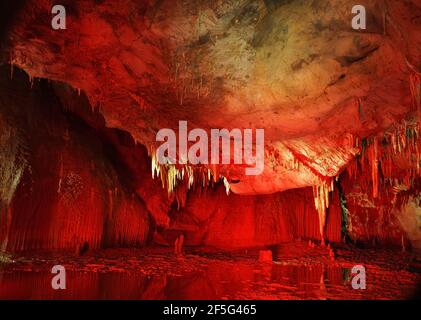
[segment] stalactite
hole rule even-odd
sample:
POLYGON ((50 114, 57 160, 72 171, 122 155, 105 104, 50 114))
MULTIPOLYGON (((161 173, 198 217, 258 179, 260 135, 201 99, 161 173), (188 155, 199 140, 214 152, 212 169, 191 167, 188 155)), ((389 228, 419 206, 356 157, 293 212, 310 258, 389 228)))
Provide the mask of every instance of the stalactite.
POLYGON ((149 107, 147 107, 146 102, 142 97, 137 94, 130 92, 129 93, 130 97, 135 101, 142 111, 146 111, 149 107))
POLYGON ((371 164, 371 169, 373 193, 373 198, 375 198, 378 196, 379 186, 379 174, 378 169, 379 165, 378 146, 378 142, 377 137, 374 137, 373 142, 372 148, 370 149, 371 151, 369 154, 369 160, 371 164))
POLYGON ((313 187, 314 201, 316 209, 318 213, 319 219, 319 228, 322 244, 324 244, 325 238, 326 213, 326 210, 329 206, 329 194, 334 190, 333 179, 328 182, 323 182, 322 184, 313 187))
POLYGON ((360 98, 358 98, 356 102, 358 110, 359 117, 361 121, 364 120, 364 115, 362 103, 362 99, 360 98))
POLYGON ((410 89, 414 107, 418 112, 418 117, 420 121, 421 117, 421 74, 417 73, 415 71, 410 73, 410 89))
POLYGON ((230 185, 228 181, 225 177, 222 177, 223 182, 226 192, 227 195, 229 195, 230 191, 230 185))
POLYGON ((10 70, 10 79, 13 80, 14 71, 14 67, 16 63, 15 58, 13 56, 13 52, 10 52, 9 60, 10 70))
POLYGON ((214 180, 215 183, 217 183, 220 176, 219 169, 219 165, 213 164, 209 165, 211 166, 212 173, 214 180))
POLYGON ((30 87, 32 90, 34 82, 34 78, 30 75, 29 76, 30 87))
POLYGON ((182 179, 182 171, 177 169, 174 165, 169 165, 168 167, 166 184, 168 189, 168 192, 171 193, 173 192, 177 185, 177 182, 182 179))
POLYGON ((14 68, 14 64, 12 63, 10 63, 10 79, 13 80, 14 68))

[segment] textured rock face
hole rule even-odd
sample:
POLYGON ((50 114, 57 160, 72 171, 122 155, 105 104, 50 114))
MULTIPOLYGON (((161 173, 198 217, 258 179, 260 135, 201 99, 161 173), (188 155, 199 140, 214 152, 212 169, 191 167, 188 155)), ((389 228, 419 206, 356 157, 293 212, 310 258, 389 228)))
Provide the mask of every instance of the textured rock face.
POLYGON ((3 114, 0 117, 0 123, 1 129, 0 134, 1 156, 2 164, 0 167, 0 208, 3 210, 6 205, 12 200, 14 193, 22 175, 25 166, 25 162, 20 149, 19 148, 19 138, 21 138, 17 130, 8 124, 3 114))
POLYGON ((61 107, 52 90, 45 81, 35 84, 33 90, 21 71, 15 76, 16 80, 10 80, 2 67, 0 83, 2 89, 0 117, 7 126, 0 128, 3 137, 7 135, 8 139, 2 144, 0 165, 2 194, 0 212, 0 241, 2 250, 12 251, 48 249, 66 249, 77 250, 83 247, 91 249, 107 246, 122 246, 141 245, 146 242, 150 228, 150 216, 143 201, 126 187, 126 183, 114 163, 114 158, 110 156, 110 145, 100 134, 73 116, 62 111, 61 107))
MULTIPOLYGON (((207 192, 189 194, 185 207, 180 210, 173 210, 168 213, 171 218, 170 226, 162 231, 158 230, 157 236, 162 237, 168 243, 172 243, 173 235, 181 232, 185 234, 185 245, 205 245, 225 249, 275 245, 291 241, 298 238, 305 239, 320 240, 318 215, 314 205, 313 197, 311 188, 305 188, 301 190, 293 190, 269 195, 247 196, 232 195, 226 196, 225 192, 222 187, 207 192)), ((332 204, 329 209, 326 225, 326 240, 333 242, 341 242, 341 225, 342 215, 337 192, 332 198, 332 204)))
POLYGON ((420 67, 420 7, 418 1, 363 1, 368 13, 368 28, 364 33, 351 29, 353 1, 298 1, 195 1, 162 1, 64 2, 68 9, 67 30, 57 31, 51 30, 50 1, 27 1, 8 37, 10 46, 6 50, 11 62, 27 71, 31 76, 63 81, 86 92, 92 106, 100 108, 108 126, 127 130, 138 141, 150 148, 155 145, 155 132, 162 128, 176 128, 179 120, 187 120, 192 128, 264 128, 266 136, 266 162, 264 174, 257 177, 245 177, 243 168, 220 167, 221 175, 241 181, 232 186, 233 192, 247 194, 266 193, 319 184, 320 178, 336 176, 358 152, 352 136, 362 138, 382 130, 405 117, 411 110, 409 75, 420 67), (290 165, 299 161, 300 166, 290 165))

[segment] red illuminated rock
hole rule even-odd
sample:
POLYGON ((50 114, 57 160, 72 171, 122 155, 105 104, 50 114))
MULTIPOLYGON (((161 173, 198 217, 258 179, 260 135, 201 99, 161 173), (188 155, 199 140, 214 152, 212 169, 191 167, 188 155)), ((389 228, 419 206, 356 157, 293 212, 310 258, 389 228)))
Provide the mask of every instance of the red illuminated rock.
POLYGON ((351 136, 362 138, 386 128, 405 117, 411 110, 409 75, 420 68, 420 40, 419 5, 414 1, 403 2, 367 0, 360 4, 366 5, 368 17, 366 32, 356 31, 351 28, 353 0, 341 0, 334 3, 276 2, 261 1, 230 3, 218 2, 146 1, 115 1, 111 3, 67 2, 67 30, 51 30, 50 1, 27 1, 8 37, 10 45, 7 51, 11 63, 26 70, 31 76, 63 81, 86 93, 93 107, 99 107, 107 125, 130 132, 136 140, 148 147, 155 146, 155 132, 161 128, 176 128, 179 120, 186 120, 203 129, 231 127, 266 129, 267 159, 264 175, 254 177, 244 176, 244 168, 220 167, 221 174, 241 180, 231 190, 237 193, 247 194, 266 193, 319 184, 319 178, 336 176, 357 153, 351 136))
POLYGON ((50 0, 26 1, 10 27, 0 52, 2 61, 25 70, 33 80, 41 77, 55 82, 53 91, 41 89, 31 97, 29 85, 14 94, 5 89, 0 119, 0 142, 2 149, 0 208, 5 223, 0 223, 0 239, 5 249, 74 248, 88 242, 90 247, 140 245, 148 241, 150 229, 160 244, 172 245, 174 237, 185 235, 186 245, 209 245, 221 248, 240 248, 277 244, 297 238, 316 240, 340 241, 342 222, 346 225, 346 234, 354 241, 389 243, 419 243, 419 229, 412 228, 418 211, 406 204, 418 202, 420 149, 418 117, 420 109, 421 11, 418 1, 362 1, 368 12, 367 31, 355 31, 351 27, 353 1, 318 2, 292 1, 137 1, 131 0, 106 2, 62 1, 68 13, 66 30, 51 29, 50 0), (157 146, 154 135, 161 128, 177 129, 180 119, 197 128, 265 128, 265 170, 261 176, 245 176, 243 166, 228 165, 197 167, 174 184, 179 177, 174 167, 161 168, 160 179, 152 180, 150 156, 157 146), (30 137, 29 158, 18 153, 22 129, 30 137), (26 107, 40 107, 40 101, 49 101, 40 114, 27 112, 26 107), (61 103, 42 96, 42 92, 55 93, 61 103), (47 109, 61 104, 68 114, 47 109), (225 190, 217 183, 220 175, 224 177, 225 190), (21 115, 11 122, 9 113, 21 115), (190 176, 195 180, 188 192, 190 176))
MULTIPOLYGON (((10 126, 15 135, 10 138, 16 146, 15 160, 9 158, 15 155, 9 153, 13 145, 7 141, 2 146, 0 154, 2 161, 1 167, 2 177, 0 184, 2 191, 0 201, 0 241, 2 250, 17 251, 64 249, 76 252, 112 246, 140 246, 147 242, 151 225, 149 213, 143 201, 128 189, 120 172, 114 164, 115 158, 110 156, 107 141, 97 132, 80 120, 63 111, 52 91, 45 82, 34 85, 33 90, 22 73, 15 75, 16 79, 10 80, 3 70, 0 80, 0 85, 8 94, 2 96, 3 105, 0 111, 0 118, 10 126), (11 186, 9 181, 15 181, 16 186, 11 186), (8 179, 3 179, 3 173, 7 174, 8 179), (10 149, 3 149, 6 144, 10 149)), ((1 133, 5 133, 4 127, 0 127, 1 133)))

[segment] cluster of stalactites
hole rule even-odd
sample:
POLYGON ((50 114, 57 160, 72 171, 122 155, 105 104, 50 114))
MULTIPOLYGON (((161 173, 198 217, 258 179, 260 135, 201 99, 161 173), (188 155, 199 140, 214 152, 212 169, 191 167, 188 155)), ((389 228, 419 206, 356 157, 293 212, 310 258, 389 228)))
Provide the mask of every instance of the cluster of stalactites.
MULTIPOLYGON (((421 142, 419 138, 419 133, 421 114, 421 74, 415 71, 411 71, 409 78, 409 82, 411 95, 413 106, 413 110, 417 112, 417 119, 409 120, 404 120, 383 134, 363 139, 362 143, 361 153, 354 163, 348 166, 347 169, 349 176, 356 178, 360 169, 365 179, 359 179, 366 182, 365 187, 371 185, 373 198, 377 198, 381 196, 380 190, 384 187, 388 186, 397 189, 410 189, 414 180, 420 173, 420 152, 421 142), (397 161, 406 163, 404 167, 397 165, 397 161), (370 174, 364 174, 370 172, 370 174)), ((361 109, 361 101, 359 98, 358 103, 358 108, 361 109)))
POLYGON ((403 188, 407 189, 411 188, 414 179, 420 175, 420 154, 419 123, 408 123, 405 121, 401 124, 396 126, 382 137, 374 137, 366 139, 366 144, 365 149, 358 161, 363 172, 369 166, 371 174, 372 195, 374 199, 378 197, 382 186, 389 186, 395 188, 403 188), (404 168, 395 163, 397 158, 402 164, 403 160, 405 164, 404 168))
POLYGON ((202 188, 206 188, 211 185, 220 181, 222 182, 228 195, 230 191, 230 185, 226 177, 219 174, 219 169, 216 165, 209 168, 202 166, 195 168, 189 165, 160 164, 156 158, 156 153, 152 148, 149 152, 151 158, 152 172, 152 178, 160 178, 162 183, 163 188, 167 189, 169 195, 172 195, 178 188, 186 193, 197 185, 201 186, 202 188))
MULTIPOLYGON (((384 188, 389 188, 394 194, 411 189, 416 178, 420 176, 421 145, 421 141, 419 133, 420 124, 419 119, 410 121, 405 120, 398 124, 383 134, 367 138, 360 141, 357 137, 353 137, 355 146, 360 149, 360 153, 354 162, 348 165, 346 169, 350 177, 358 178, 363 183, 362 187, 366 190, 371 190, 373 199, 381 197, 385 194, 390 193, 384 188)), ((333 189, 333 180, 321 183, 317 186, 313 187, 315 205, 319 215, 320 229, 321 238, 324 239, 324 227, 326 219, 326 210, 329 206, 329 194, 333 189)), ((421 75, 413 73, 410 80, 413 101, 419 116, 421 116, 421 75)), ((357 100, 358 108, 361 108, 361 100, 357 100)), ((396 200, 396 196, 391 198, 396 200)))
POLYGON ((330 179, 329 181, 325 181, 318 185, 313 187, 314 203, 319 217, 319 221, 320 235, 322 240, 322 244, 324 244, 324 237, 325 239, 324 233, 326 222, 326 211, 329 206, 329 198, 330 194, 334 189, 334 180, 330 179))
POLYGON ((350 189, 355 182, 372 202, 372 207, 381 206, 382 212, 389 212, 394 209, 400 209, 408 203, 413 195, 419 194, 420 186, 420 159, 421 141, 419 133, 419 124, 418 119, 414 117, 411 121, 407 120, 395 125, 383 134, 368 138, 362 140, 362 153, 347 168, 348 176, 352 179, 344 179, 345 183, 352 184, 347 187, 350 189))

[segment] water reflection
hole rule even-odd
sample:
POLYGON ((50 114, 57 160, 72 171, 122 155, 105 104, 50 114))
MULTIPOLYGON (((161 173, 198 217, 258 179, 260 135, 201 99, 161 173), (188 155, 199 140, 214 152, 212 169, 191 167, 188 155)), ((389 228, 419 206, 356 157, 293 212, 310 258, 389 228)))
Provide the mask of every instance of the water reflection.
MULTIPOLYGON (((207 265, 200 271, 181 273, 180 275, 158 274, 147 275, 141 272, 93 272, 67 271, 67 290, 55 290, 51 289, 51 279, 55 276, 48 272, 10 271, 0 271, 0 299, 127 299, 131 300, 142 299, 340 299, 383 298, 407 298, 411 296, 414 288, 381 288, 382 282, 376 281, 376 276, 371 277, 372 284, 369 290, 362 291, 352 290, 349 280, 349 269, 336 266, 314 265, 310 266, 266 264, 227 264, 216 261, 207 265)), ((378 274, 379 279, 385 276, 378 274)))
POLYGON ((245 298, 268 299, 293 298, 326 298, 328 288, 334 285, 344 286, 344 271, 340 268, 330 268, 326 269, 322 266, 316 267, 269 265, 242 265, 226 267, 220 264, 216 263, 210 265, 202 271, 189 273, 181 275, 146 275, 140 272, 79 272, 71 271, 67 272, 67 290, 52 290, 51 285, 51 280, 54 275, 48 272, 32 272, 26 271, 2 272, 0 278, 0 299, 7 299, 218 299, 245 298))

